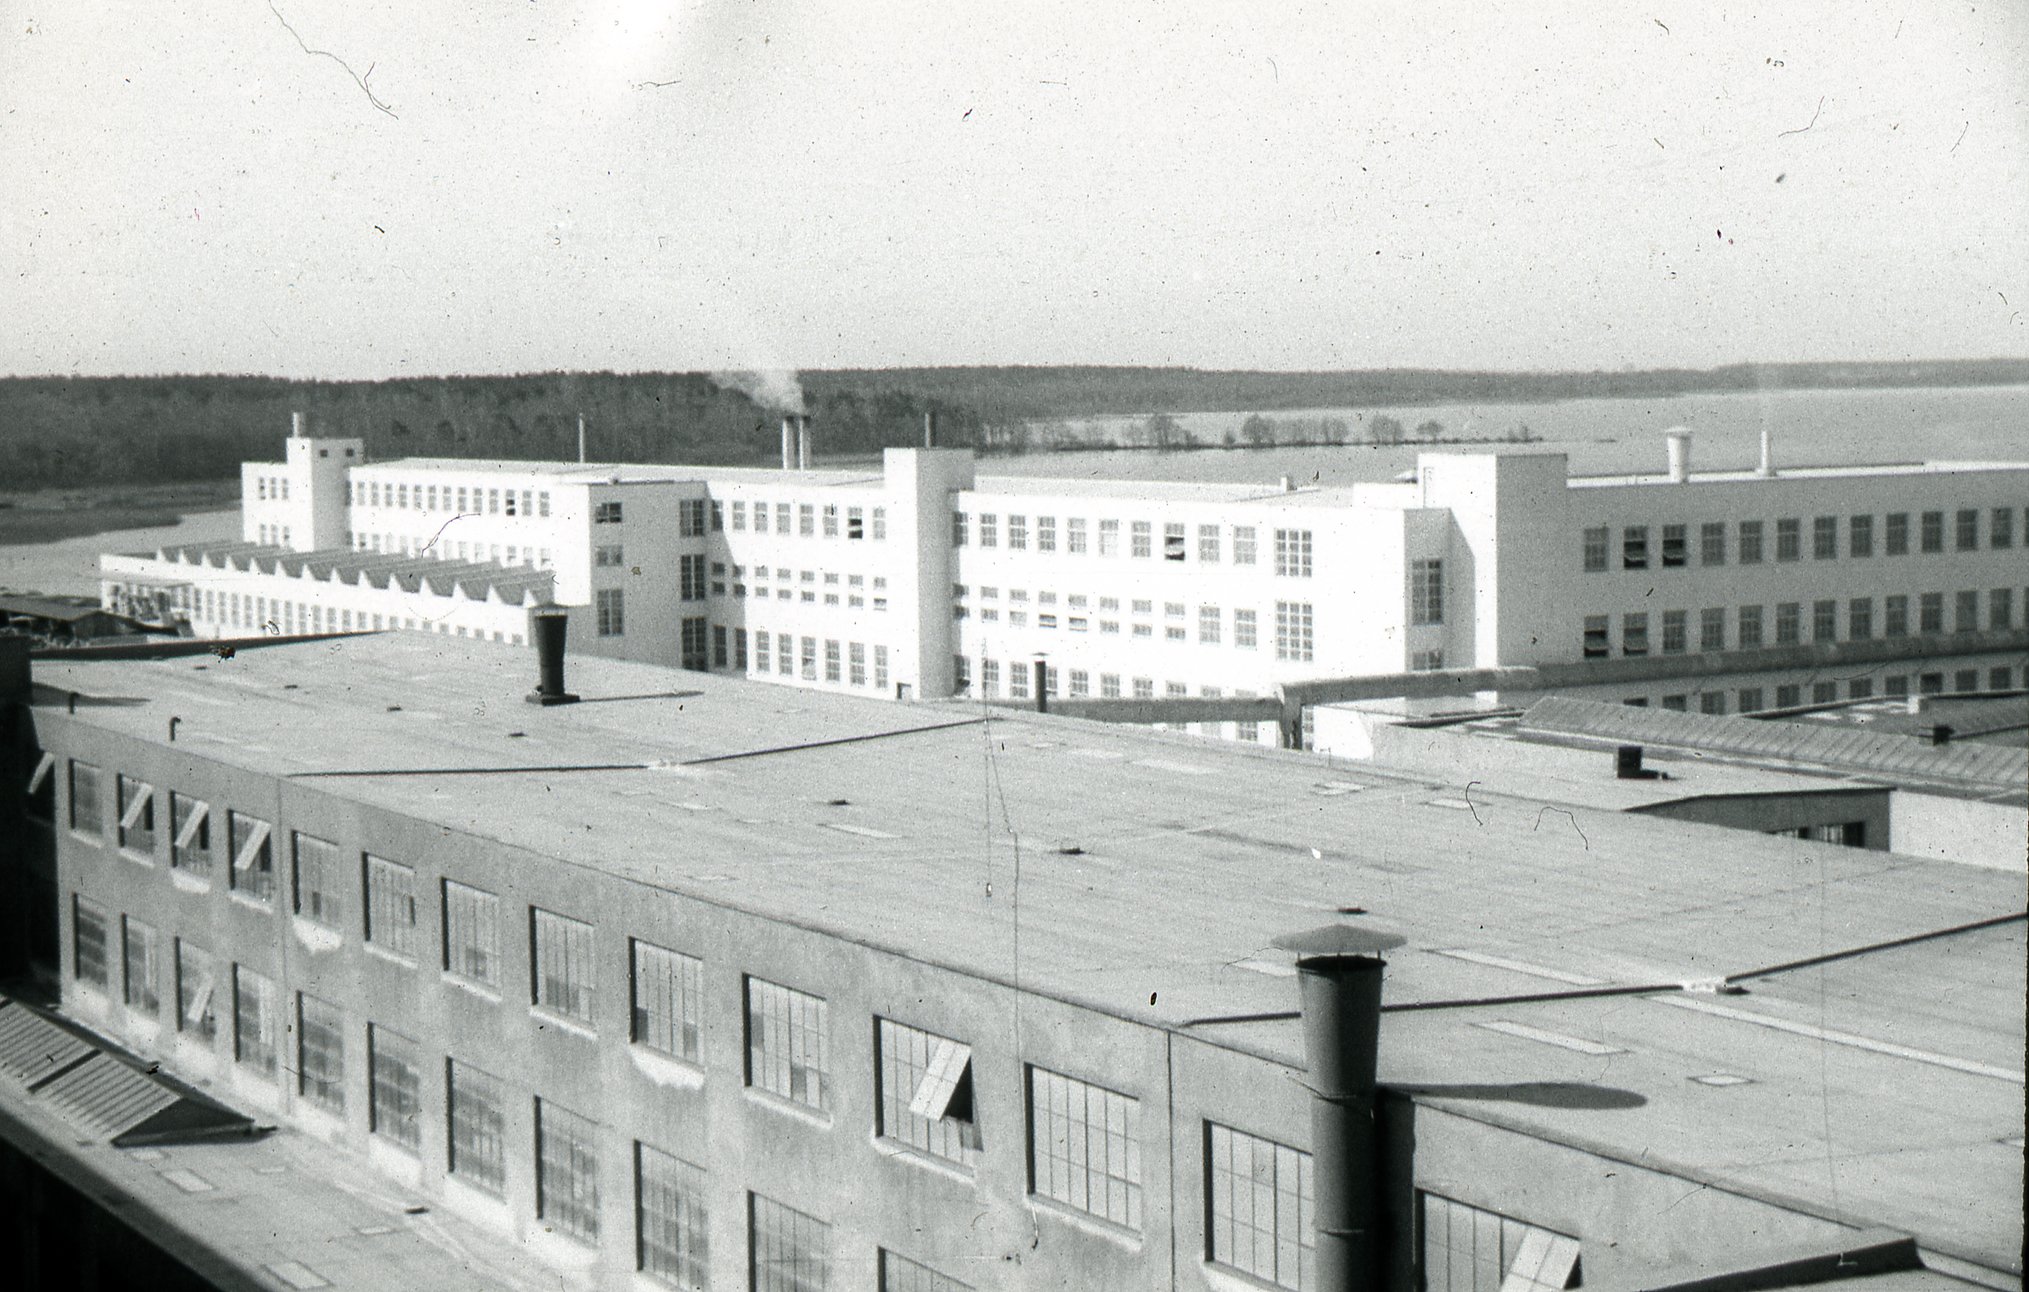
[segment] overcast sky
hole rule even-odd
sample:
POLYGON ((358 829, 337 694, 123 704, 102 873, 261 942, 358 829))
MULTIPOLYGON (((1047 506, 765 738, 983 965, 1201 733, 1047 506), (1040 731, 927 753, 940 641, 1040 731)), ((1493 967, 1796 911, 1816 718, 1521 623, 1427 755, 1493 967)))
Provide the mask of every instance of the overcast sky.
POLYGON ((1715 3, 1340 4, 751 2, 250 0, 0 3, 0 373, 226 371, 340 377, 567 368, 656 369, 1066 362, 1254 367, 1624 367, 1764 360, 2029 355, 2029 7, 2018 3, 1779 3, 1760 15, 1715 3))

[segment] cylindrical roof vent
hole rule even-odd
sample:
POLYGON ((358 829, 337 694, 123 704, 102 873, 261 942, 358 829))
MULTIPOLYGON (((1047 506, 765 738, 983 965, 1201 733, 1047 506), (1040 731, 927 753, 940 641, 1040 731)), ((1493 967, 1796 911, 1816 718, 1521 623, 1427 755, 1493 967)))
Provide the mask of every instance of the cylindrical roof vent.
POLYGON ((1669 480, 1673 483, 1686 483, 1690 476, 1691 433, 1687 428, 1679 427, 1665 432, 1669 480))
POLYGON ((537 689, 524 698, 531 704, 551 706, 578 702, 579 697, 565 690, 564 656, 568 624, 567 612, 560 607, 543 607, 532 611, 530 618, 531 634, 538 654, 539 676, 537 689))

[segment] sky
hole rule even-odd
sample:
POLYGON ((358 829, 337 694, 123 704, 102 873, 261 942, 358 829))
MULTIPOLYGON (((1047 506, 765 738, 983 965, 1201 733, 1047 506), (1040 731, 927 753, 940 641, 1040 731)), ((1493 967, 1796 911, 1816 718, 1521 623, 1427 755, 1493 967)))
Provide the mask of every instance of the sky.
POLYGON ((2029 356, 2029 6, 2006 2, 1652 3, 1094 3, 543 0, 224 0, 0 3, 0 374, 226 372, 341 378, 568 369, 685 370, 1080 363, 1300 369, 1387 367, 1610 369, 1764 361, 2029 356))

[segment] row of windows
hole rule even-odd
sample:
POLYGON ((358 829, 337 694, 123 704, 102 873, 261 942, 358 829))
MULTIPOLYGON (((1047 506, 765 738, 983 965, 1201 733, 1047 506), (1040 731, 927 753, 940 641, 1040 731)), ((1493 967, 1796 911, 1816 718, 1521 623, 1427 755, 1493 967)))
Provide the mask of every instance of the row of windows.
MULTIPOLYGON (((1983 600, 1979 590, 1962 590, 1949 597, 1943 592, 1873 598, 1821 599, 1813 601, 1701 609, 1694 622, 1689 611, 1633 612, 1620 616, 1621 654, 1632 656, 1754 649, 1772 646, 1898 638, 2013 629, 2017 625, 2015 589, 1990 589, 1983 600), (1661 630, 1659 640, 1651 640, 1652 623, 1661 630)), ((1588 615, 1582 621, 1582 653, 1588 659, 1612 654, 1611 615, 1588 615)), ((2029 589, 2024 589, 2023 604, 2029 608, 2029 589)))
MULTIPOLYGON (((1273 643, 1278 661, 1310 661, 1315 658, 1314 613, 1310 603, 1276 602, 1273 643)), ((1257 612, 1251 609, 1234 609, 1231 622, 1231 645, 1237 649, 1250 650, 1259 647, 1257 612)), ((1048 631, 1060 628, 1073 633, 1090 632, 1093 621, 1086 616, 1039 612, 1035 616, 1035 628, 1048 631)), ((1198 644, 1220 645, 1223 627, 1221 610, 1213 606, 1200 606, 1196 618, 1198 644)), ((1166 623, 1164 640, 1179 643, 1191 641, 1188 621, 1166 623)), ((1028 611, 1008 610, 1006 622, 1011 629, 1026 629, 1029 625, 1028 611)), ((1132 638, 1154 640, 1154 627, 1149 623, 1131 623, 1132 638)), ((1120 634, 1121 622, 1103 618, 1096 621, 1100 635, 1120 634)), ((1166 608, 1173 619, 1184 619, 1187 608, 1181 603, 1168 603, 1166 608)), ((981 622, 999 622, 998 607, 981 608, 981 622)), ((958 617, 964 617, 964 606, 956 606, 958 617)), ((1149 603, 1136 601, 1138 610, 1149 603)))
MULTIPOLYGON (((1911 695, 1913 679, 1917 695, 1975 694, 1982 690, 1982 672, 1975 667, 1951 672, 1927 671, 1912 677, 1906 673, 1846 678, 1844 699, 1901 698, 1911 695)), ((1839 703, 1842 699, 1838 679, 1823 679, 1808 683, 1782 683, 1771 689, 1759 686, 1739 688, 1731 697, 1736 712, 1745 714, 1839 703)), ((1718 715, 1729 713, 1729 692, 1715 689, 1691 693, 1668 693, 1657 698, 1661 708, 1688 712, 1694 700, 1699 713, 1718 715)), ((2011 666, 1994 666, 1984 674, 1985 691, 2004 692, 2013 689, 2015 674, 2011 666)), ((1649 696, 1628 697, 1622 702, 1633 707, 1646 707, 1649 696)))
POLYGON ((290 480, 285 476, 255 476, 257 500, 287 500, 290 495, 290 480))
MULTIPOLYGON (((458 636, 485 635, 484 631, 436 620, 397 616, 281 598, 194 588, 188 608, 194 616, 227 628, 240 628, 251 632, 278 635, 385 630, 404 628, 458 636)), ((494 629, 491 640, 524 645, 524 634, 494 629)))
POLYGON ((733 500, 726 504, 712 503, 712 530, 729 528, 735 532, 774 533, 785 536, 837 538, 883 541, 887 539, 887 515, 885 507, 864 508, 856 505, 775 502, 772 506, 772 529, 770 503, 757 500, 733 500))
MULTIPOLYGON (((1809 519, 1808 546, 1811 559, 1871 558, 1877 553, 1877 518, 1882 521, 1878 534, 1880 555, 1905 556, 1913 550, 1933 554, 1949 551, 1966 552, 1986 550, 2011 550, 2016 542, 2016 509, 2010 506, 1985 509, 1971 508, 1917 512, 1914 531, 1909 513, 1816 516, 1809 519)), ((1659 526, 1660 549, 1651 551, 1651 526, 1626 526, 1620 531, 1620 569, 1683 568, 1691 564, 1692 525, 1678 523, 1659 526)), ((1766 521, 1738 521, 1732 530, 1732 560, 1739 565, 1758 565, 1770 557, 1766 521)), ((1729 557, 1729 526, 1724 522, 1702 522, 1696 528, 1698 565, 1709 567, 1727 565, 1729 557)), ((1772 559, 1780 563, 1802 560, 1807 545, 1804 518, 1785 518, 1774 521, 1772 559)), ((1587 572, 1612 569, 1610 526, 1593 526, 1582 530, 1582 565, 1587 572)), ((2023 529, 2029 533, 2029 510, 2024 510, 2023 529)))
POLYGON ((747 671, 757 676, 773 673, 779 676, 863 686, 884 692, 889 685, 890 651, 887 645, 768 632, 764 629, 729 629, 715 625, 712 629, 712 667, 747 671))
MULTIPOLYGON (((347 531, 344 544, 353 550, 418 557, 429 557, 442 561, 490 562, 508 566, 522 566, 545 570, 553 568, 551 548, 452 539, 439 532, 425 538, 401 532, 347 531)), ((287 541, 285 528, 282 542, 287 541)))
POLYGON ((459 515, 502 515, 510 517, 548 517, 551 513, 550 492, 485 486, 373 481, 348 481, 346 502, 350 505, 435 512, 444 511, 459 515))
MULTIPOLYGON (((828 607, 866 608, 869 604, 867 592, 870 576, 823 570, 821 601, 828 607)), ((782 601, 800 600, 803 604, 817 604, 820 599, 820 572, 807 569, 794 572, 802 586, 800 590, 790 584, 793 572, 787 568, 775 568, 772 575, 781 583, 773 589, 773 598, 782 601)), ((764 601, 770 599, 770 567, 758 564, 751 569, 754 586, 742 581, 749 573, 745 566, 734 564, 731 568, 730 596, 764 601)), ((871 610, 885 613, 888 608, 887 577, 871 576, 871 610)), ((715 597, 728 596, 725 562, 713 562, 711 566, 710 594, 715 597)))
MULTIPOLYGON (((1157 555, 1157 538, 1153 521, 1129 521, 1124 546, 1121 521, 1105 518, 1090 527, 1086 518, 1065 518, 1060 549, 1057 516, 1030 515, 1007 513, 1004 530, 1000 513, 955 511, 952 515, 952 543, 959 547, 975 541, 979 547, 1069 554, 1152 559, 1157 555)), ((1231 563, 1242 567, 1259 564, 1257 527, 1199 524, 1193 529, 1182 522, 1167 522, 1162 527, 1160 555, 1165 561, 1184 562, 1194 553, 1199 564, 1219 564, 1229 553, 1231 563)), ((1314 539, 1310 530, 1276 529, 1271 532, 1274 574, 1286 577, 1311 577, 1314 539)))

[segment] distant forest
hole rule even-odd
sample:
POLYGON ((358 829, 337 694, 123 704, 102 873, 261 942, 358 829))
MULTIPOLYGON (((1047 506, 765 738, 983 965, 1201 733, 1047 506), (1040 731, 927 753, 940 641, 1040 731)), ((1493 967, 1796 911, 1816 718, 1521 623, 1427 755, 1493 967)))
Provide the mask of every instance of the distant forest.
MULTIPOLYGON (((374 460, 408 456, 569 459, 577 455, 577 417, 586 417, 591 460, 761 465, 776 459, 779 415, 725 381, 698 374, 554 373, 339 382, 232 376, 0 378, 0 489, 228 479, 242 461, 278 459, 291 411, 303 411, 313 431, 361 436, 374 460)), ((1750 390, 2029 383, 2029 359, 1949 362, 1744 365, 1716 369, 1544 374, 1421 370, 1346 372, 1228 372, 1176 368, 1010 367, 805 371, 799 375, 823 457, 870 453, 884 446, 920 444, 924 412, 938 413, 940 443, 1006 451, 1028 445, 1027 423, 1105 415, 1148 416, 1150 446, 1160 448, 1165 415, 1184 412, 1403 407, 1448 403, 1644 397, 1750 390)))

